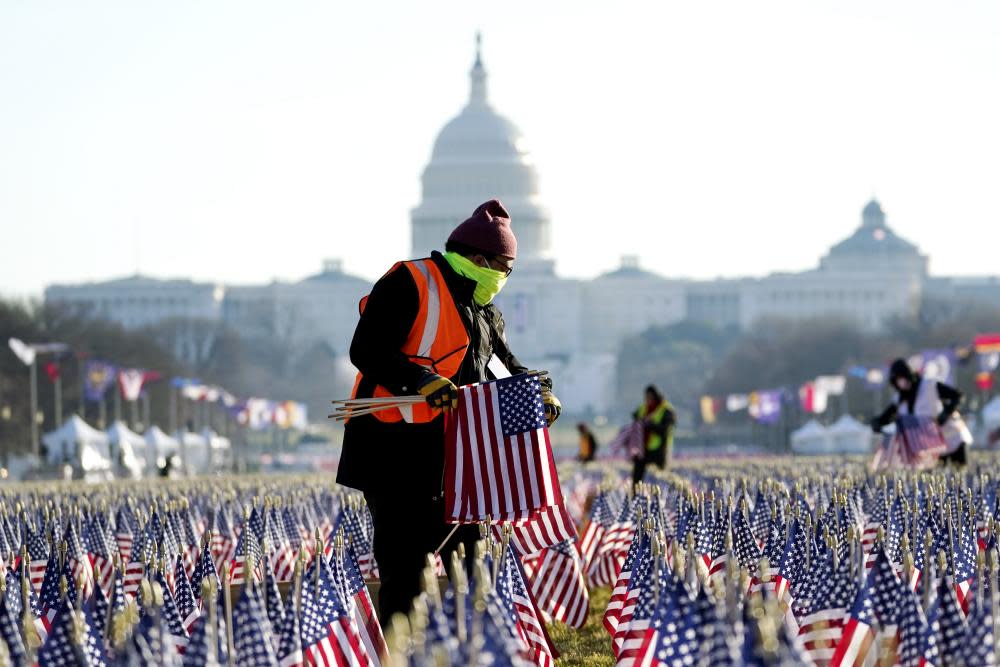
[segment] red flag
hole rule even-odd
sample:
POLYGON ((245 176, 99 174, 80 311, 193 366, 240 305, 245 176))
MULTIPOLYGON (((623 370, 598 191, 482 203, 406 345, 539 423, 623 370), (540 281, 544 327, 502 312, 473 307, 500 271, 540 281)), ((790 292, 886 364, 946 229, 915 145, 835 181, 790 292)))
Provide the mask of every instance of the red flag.
POLYGON ((53 383, 60 377, 60 368, 59 364, 55 361, 47 361, 44 367, 44 370, 46 374, 53 383))

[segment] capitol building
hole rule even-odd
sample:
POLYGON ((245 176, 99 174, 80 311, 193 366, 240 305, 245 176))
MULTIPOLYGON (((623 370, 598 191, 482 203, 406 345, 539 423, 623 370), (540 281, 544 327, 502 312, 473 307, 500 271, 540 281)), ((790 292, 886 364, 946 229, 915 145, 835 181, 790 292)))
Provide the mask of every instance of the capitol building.
MULTIPOLYGON (((411 211, 412 257, 421 257, 442 246, 450 231, 484 200, 498 197, 509 211, 518 241, 517 269, 496 302, 504 314, 510 346, 526 365, 551 370, 563 404, 573 412, 600 413, 612 405, 616 355, 623 340, 648 328, 692 319, 743 331, 765 318, 803 319, 832 315, 848 319, 868 330, 878 330, 890 318, 915 316, 922 299, 977 300, 1000 306, 999 277, 961 278, 933 277, 928 274, 928 258, 891 228, 881 204, 873 199, 863 206, 858 226, 850 236, 832 247, 813 270, 760 277, 701 281, 665 277, 643 268, 635 257, 622 257, 620 268, 591 279, 559 278, 550 240, 553 221, 544 203, 537 172, 518 127, 498 111, 489 97, 487 73, 478 46, 469 76, 469 102, 440 130, 421 178, 421 200, 411 211)), ((358 316, 357 302, 370 290, 371 281, 345 273, 339 260, 330 260, 314 275, 297 282, 277 282, 253 286, 228 286, 134 276, 100 283, 49 286, 45 293, 45 302, 66 304, 133 329, 170 319, 188 319, 221 323, 246 336, 284 334, 291 345, 324 342, 340 355, 347 353, 358 316)), ((197 341, 173 351, 184 360, 198 355, 197 341)), ((350 376, 349 361, 341 364, 345 377, 350 376)))

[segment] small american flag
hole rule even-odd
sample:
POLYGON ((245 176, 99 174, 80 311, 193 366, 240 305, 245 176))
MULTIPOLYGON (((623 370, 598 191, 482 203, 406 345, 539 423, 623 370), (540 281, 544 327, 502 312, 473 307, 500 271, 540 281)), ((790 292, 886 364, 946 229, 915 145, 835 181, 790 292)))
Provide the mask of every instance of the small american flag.
POLYGON ((525 569, 529 580, 532 594, 542 612, 552 619, 557 620, 573 628, 582 628, 590 608, 588 592, 583 574, 581 558, 576 546, 572 541, 566 540, 543 550, 534 560, 529 572, 525 562, 525 569))
POLYGON ((278 663, 271 641, 272 627, 262 608, 257 592, 248 586, 243 589, 241 598, 233 611, 233 640, 235 655, 235 664, 248 667, 276 667, 278 663))
POLYGON ((554 464, 541 395, 541 383, 537 375, 522 374, 508 378, 460 387, 456 415, 449 420, 446 441, 446 471, 445 488, 448 517, 451 522, 481 522, 490 517, 495 520, 513 520, 527 517, 532 511, 562 503, 562 496, 554 464))
POLYGON ((324 665, 347 665, 353 667, 369 667, 371 663, 347 610, 342 603, 329 569, 322 557, 318 553, 303 580, 302 590, 301 637, 304 657, 307 664, 324 665))

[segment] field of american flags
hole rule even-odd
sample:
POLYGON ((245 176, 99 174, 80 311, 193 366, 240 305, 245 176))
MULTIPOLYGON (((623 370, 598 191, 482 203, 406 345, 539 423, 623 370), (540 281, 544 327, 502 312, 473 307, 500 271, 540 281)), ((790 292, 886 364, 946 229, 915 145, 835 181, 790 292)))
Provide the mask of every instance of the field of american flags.
POLYGON ((488 531, 471 568, 450 585, 442 575, 456 565, 429 560, 426 589, 408 619, 387 639, 374 612, 379 570, 371 552, 371 523, 361 497, 334 486, 328 477, 239 477, 97 485, 11 485, 0 490, 0 553, 5 563, 0 594, 0 664, 303 665, 307 664, 728 665, 994 665, 994 619, 1000 620, 1000 584, 995 529, 1000 510, 996 457, 977 453, 967 471, 871 472, 861 459, 687 459, 630 494, 623 464, 559 464, 563 504, 488 531))

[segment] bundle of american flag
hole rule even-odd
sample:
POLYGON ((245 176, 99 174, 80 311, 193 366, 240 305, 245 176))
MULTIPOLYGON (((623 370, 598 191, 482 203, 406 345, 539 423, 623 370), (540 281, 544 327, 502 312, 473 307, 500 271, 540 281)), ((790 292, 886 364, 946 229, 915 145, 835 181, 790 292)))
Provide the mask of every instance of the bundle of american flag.
POLYGON ((280 665, 326 664, 379 665, 386 661, 386 644, 364 579, 378 572, 371 554, 371 521, 361 498, 332 490, 329 480, 314 478, 272 480, 231 478, 221 482, 175 482, 170 486, 141 484, 104 488, 26 487, 13 498, 7 494, 0 505, 0 637, 1 664, 47 664, 280 665))
POLYGON ((991 665, 996 663, 996 624, 1000 623, 1000 571, 995 527, 1000 515, 1000 484, 991 465, 968 471, 941 470, 917 476, 903 472, 874 477, 858 462, 818 459, 807 469, 775 459, 764 462, 747 461, 683 466, 628 495, 626 483, 599 487, 579 543, 591 586, 612 586, 604 621, 617 665, 913 665, 991 665))
POLYGON ((559 479, 553 458, 541 393, 542 389, 539 373, 526 373, 507 378, 460 387, 457 407, 448 421, 446 436, 445 497, 449 521, 457 523, 480 523, 488 520, 501 521, 522 520, 541 510, 562 506, 563 502, 559 479))
POLYGON ((901 415, 896 419, 894 432, 885 436, 883 442, 876 452, 872 465, 873 470, 882 469, 905 468, 918 470, 930 468, 936 464, 940 455, 947 449, 940 426, 932 418, 909 415, 901 415))

